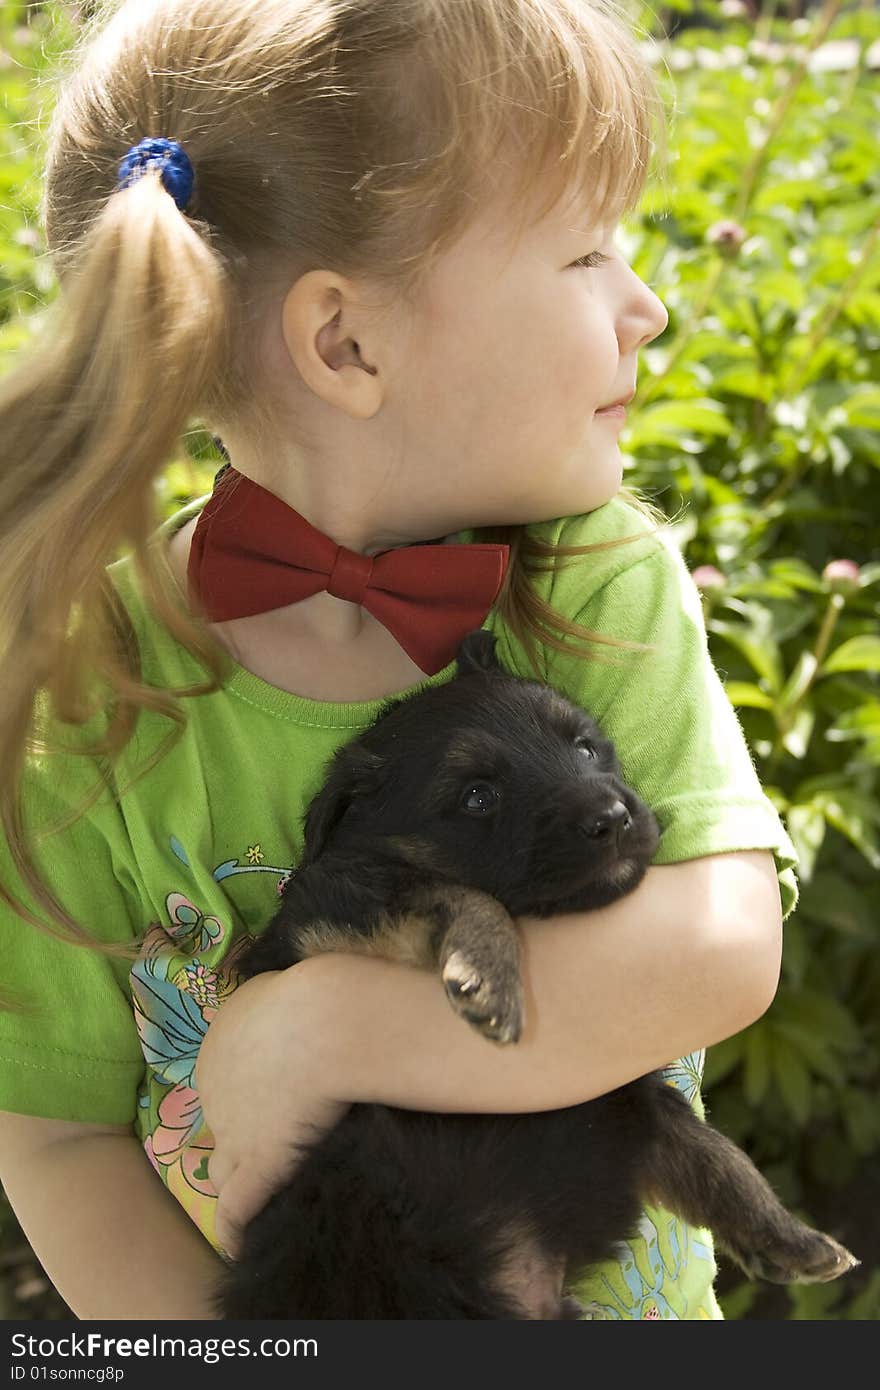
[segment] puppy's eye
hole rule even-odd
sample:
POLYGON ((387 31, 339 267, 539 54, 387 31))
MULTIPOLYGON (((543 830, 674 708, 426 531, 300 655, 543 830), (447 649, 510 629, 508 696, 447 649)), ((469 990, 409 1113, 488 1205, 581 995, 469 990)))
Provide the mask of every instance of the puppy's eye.
POLYGON ((575 745, 579 750, 584 752, 590 759, 596 759, 598 755, 595 749, 585 736, 580 736, 575 741, 575 745))
POLYGON ((462 809, 473 814, 488 814, 495 810, 500 799, 497 789, 488 783, 476 783, 467 789, 460 803, 462 809))

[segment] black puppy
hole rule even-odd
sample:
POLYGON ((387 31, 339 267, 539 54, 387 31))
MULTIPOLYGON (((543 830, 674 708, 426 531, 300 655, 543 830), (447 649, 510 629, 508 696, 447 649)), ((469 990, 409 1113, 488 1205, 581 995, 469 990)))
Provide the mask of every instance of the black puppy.
MULTIPOLYGON (((576 1317, 584 1310, 561 1293, 565 1278, 612 1255, 615 1244, 634 1234, 645 1202, 660 1204, 696 1226, 706 1226, 747 1274, 779 1282, 831 1280, 857 1263, 845 1248, 790 1216, 744 1153, 696 1115, 680 1093, 656 1072, 584 1104, 535 1114, 430 1114, 380 1105, 354 1104, 335 1128, 308 1147, 290 1181, 247 1226, 240 1258, 225 1271, 217 1309, 226 1318, 426 1319, 576 1317)), ((494 655, 495 636, 478 629, 461 644, 456 678, 408 699, 389 701, 372 727, 335 753, 324 786, 307 809, 303 860, 284 888, 279 912, 241 961, 244 979, 331 950, 375 954, 439 971, 453 1009, 491 1041, 513 1044, 521 1035, 523 1012, 516 916, 543 917, 601 907, 636 888, 660 841, 655 816, 622 781, 613 748, 590 718, 551 687, 504 672, 494 655)))

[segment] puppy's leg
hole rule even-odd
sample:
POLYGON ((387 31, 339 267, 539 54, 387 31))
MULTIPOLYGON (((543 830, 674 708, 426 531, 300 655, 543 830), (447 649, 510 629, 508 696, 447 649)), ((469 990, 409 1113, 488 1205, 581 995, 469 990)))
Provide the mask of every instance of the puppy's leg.
POLYGON ((430 945, 448 997, 454 1009, 486 1038, 502 1044, 518 1041, 522 1033, 524 1007, 520 965, 519 939, 514 921, 498 900, 481 891, 449 884, 432 884, 424 887, 418 894, 418 911, 435 923, 430 945))
POLYGON ((572 1296, 563 1296, 563 1287, 566 1263, 564 1257, 549 1257, 532 1236, 524 1230, 518 1237, 515 1247, 501 1263, 495 1277, 495 1282, 505 1296, 515 1299, 525 1320, 567 1320, 580 1319, 585 1311, 582 1304, 572 1296))
POLYGON ((788 1212, 746 1154, 713 1127, 699 1120, 681 1094, 658 1078, 652 1101, 652 1116, 656 1129, 640 1191, 645 1200, 667 1207, 693 1225, 709 1227, 721 1246, 748 1276, 780 1283, 827 1282, 860 1263, 850 1252, 827 1235, 810 1228, 788 1212))
MULTIPOLYGON (((398 910, 381 913, 367 930, 353 931, 350 925, 319 918, 295 925, 296 959, 334 951, 370 955, 424 969, 440 971, 447 996, 458 1013, 487 1038, 500 1043, 517 1042, 522 1032, 523 1004, 518 937, 514 921, 498 900, 480 890, 435 881, 417 884, 404 895, 398 910)), ((280 913, 251 951, 252 973, 288 964, 290 934, 280 913)))

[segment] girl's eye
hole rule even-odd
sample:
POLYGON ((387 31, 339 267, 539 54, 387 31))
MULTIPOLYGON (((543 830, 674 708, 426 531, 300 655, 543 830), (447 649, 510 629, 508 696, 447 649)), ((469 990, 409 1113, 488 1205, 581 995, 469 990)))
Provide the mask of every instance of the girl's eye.
POLYGON ((587 268, 595 268, 613 259, 597 250, 571 263, 575 266, 587 268))

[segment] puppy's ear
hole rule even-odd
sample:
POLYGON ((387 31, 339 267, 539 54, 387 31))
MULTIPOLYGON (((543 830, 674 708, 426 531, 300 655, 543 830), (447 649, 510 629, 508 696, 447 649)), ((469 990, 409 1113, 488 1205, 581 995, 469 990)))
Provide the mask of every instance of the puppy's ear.
POLYGON ((310 803, 304 821, 304 849, 300 867, 310 864, 322 853, 334 831, 348 810, 354 798, 375 788, 378 774, 384 765, 384 759, 359 745, 351 745, 338 750, 332 762, 329 774, 323 786, 310 803))
POLYGON ((497 659, 495 649, 497 640, 494 634, 484 629, 477 629, 467 634, 461 643, 457 653, 457 678, 479 671, 502 671, 503 669, 497 659))

